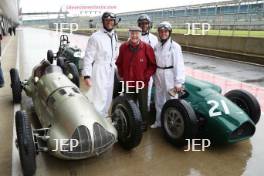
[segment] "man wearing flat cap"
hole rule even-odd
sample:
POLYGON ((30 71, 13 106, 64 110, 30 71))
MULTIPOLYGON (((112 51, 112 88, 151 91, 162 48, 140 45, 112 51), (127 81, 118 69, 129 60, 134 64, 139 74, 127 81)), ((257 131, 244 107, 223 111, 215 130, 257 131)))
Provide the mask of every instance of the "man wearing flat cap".
POLYGON ((138 85, 144 89, 140 89, 138 93, 126 93, 127 96, 131 98, 136 102, 138 102, 140 111, 142 116, 143 124, 143 131, 147 130, 149 120, 148 107, 148 83, 151 76, 155 73, 156 69, 156 63, 155 58, 154 51, 151 46, 144 42, 140 41, 141 33, 141 28, 137 27, 131 27, 129 30, 129 40, 121 45, 119 51, 119 55, 116 62, 118 73, 121 78, 128 87, 129 92, 136 92, 136 86, 138 85), (136 84, 138 82, 143 84, 143 85, 136 84))

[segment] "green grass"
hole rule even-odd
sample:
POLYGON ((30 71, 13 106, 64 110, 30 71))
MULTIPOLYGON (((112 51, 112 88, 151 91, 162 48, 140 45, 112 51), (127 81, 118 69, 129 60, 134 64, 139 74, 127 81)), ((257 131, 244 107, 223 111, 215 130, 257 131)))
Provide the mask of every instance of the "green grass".
MULTIPOLYGON (((231 36, 248 37, 264 37, 264 31, 255 31, 239 30, 219 30, 221 31, 217 30, 209 30, 207 34, 205 35, 212 35, 227 36, 231 36)), ((174 28, 173 33, 178 33, 183 34, 187 33, 187 30, 185 29, 175 29, 174 28)), ((198 30, 195 32, 200 34, 202 33, 201 30, 198 30)))
MULTIPOLYGON (((251 37, 264 38, 264 31, 256 31, 238 30, 219 30, 210 30, 209 32, 204 35, 210 35, 225 36, 229 36, 246 37, 251 37)), ((173 29, 173 33, 186 34, 187 32, 187 30, 185 29, 173 29)), ((117 28, 116 31, 125 32, 129 30, 125 28, 117 28)), ((94 30, 96 29, 80 29, 78 30, 85 31, 94 30)), ((202 34, 201 30, 197 30, 196 33, 202 34)), ((157 32, 157 29, 152 29, 151 32, 157 32)))
MULTIPOLYGON (((260 38, 260 37, 264 38, 264 31, 256 31, 238 30, 219 30, 210 30, 204 35, 212 35, 227 36, 231 36, 248 37, 256 37, 260 38)), ((187 32, 187 30, 185 29, 173 29, 173 33, 186 34, 187 32)), ((129 29, 123 29, 125 28, 120 29, 120 28, 116 30, 119 31, 126 31, 129 29)), ((202 32, 201 30, 197 30, 196 33, 202 34, 202 32)), ((157 29, 152 29, 151 32, 157 32, 157 29)))

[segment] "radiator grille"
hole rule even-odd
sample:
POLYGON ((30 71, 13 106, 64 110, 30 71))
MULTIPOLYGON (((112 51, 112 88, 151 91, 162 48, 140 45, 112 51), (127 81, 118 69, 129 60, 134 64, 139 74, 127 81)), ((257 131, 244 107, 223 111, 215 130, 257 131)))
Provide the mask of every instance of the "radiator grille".
MULTIPOLYGON (((79 126, 74 132, 71 139, 77 139, 79 142, 79 144, 76 148, 75 146, 71 152, 70 150, 70 146, 63 146, 63 150, 67 150, 67 152, 65 151, 60 152, 66 156, 71 157, 78 157, 76 158, 85 157, 89 157, 87 156, 91 155, 92 149, 92 142, 90 133, 88 128, 84 126, 79 126)), ((70 140, 66 143, 69 144, 70 140)))
POLYGON ((97 155, 105 151, 115 143, 115 136, 111 133, 104 129, 100 124, 96 123, 95 122, 93 126, 94 132, 94 149, 97 155))

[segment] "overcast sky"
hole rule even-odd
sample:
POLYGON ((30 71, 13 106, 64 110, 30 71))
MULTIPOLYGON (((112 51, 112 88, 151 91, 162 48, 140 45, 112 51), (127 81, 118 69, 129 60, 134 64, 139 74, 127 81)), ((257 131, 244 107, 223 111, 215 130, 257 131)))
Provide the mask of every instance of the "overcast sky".
MULTIPOLYGON (((116 13, 132 11, 140 10, 153 9, 155 8, 170 7, 188 5, 195 4, 211 2, 216 2, 220 0, 164 0, 133 0, 129 1, 121 0, 20 0, 20 7, 22 7, 22 12, 37 12, 58 11, 62 6, 64 9, 68 6, 114 6, 117 8, 109 11, 112 11, 116 13)), ((72 10, 73 12, 76 10, 72 10)))

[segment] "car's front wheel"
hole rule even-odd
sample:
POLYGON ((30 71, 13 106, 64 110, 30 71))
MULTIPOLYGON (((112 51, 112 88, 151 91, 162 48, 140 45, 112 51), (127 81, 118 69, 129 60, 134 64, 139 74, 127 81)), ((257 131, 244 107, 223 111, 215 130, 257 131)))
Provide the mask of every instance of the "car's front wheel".
POLYGON ((196 116, 194 111, 190 104, 184 100, 180 99, 171 99, 166 102, 162 109, 161 116, 161 121, 162 129, 164 133, 166 140, 176 146, 181 147, 185 145, 186 145, 187 141, 186 139, 192 139, 196 136, 198 129, 198 125, 196 116))
POLYGON ((257 124, 260 118, 261 114, 261 109, 259 103, 255 97, 250 93, 248 91, 242 90, 231 90, 225 94, 225 98, 226 97, 238 106, 245 112, 246 112, 251 119, 255 124, 257 124))
POLYGON ((17 111, 16 114, 15 118, 17 135, 17 143, 19 151, 20 159, 23 172, 24 175, 27 176, 33 176, 36 170, 36 150, 33 138, 32 131, 27 114, 23 111, 17 111))
POLYGON ((142 138, 142 120, 141 115, 139 109, 132 99, 131 100, 124 96, 119 96, 114 99, 112 109, 112 119, 118 132, 118 141, 121 146, 125 149, 129 150, 139 145, 142 138))

